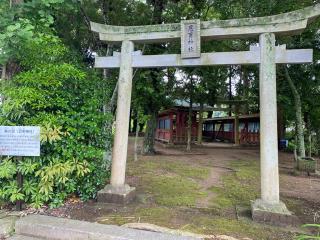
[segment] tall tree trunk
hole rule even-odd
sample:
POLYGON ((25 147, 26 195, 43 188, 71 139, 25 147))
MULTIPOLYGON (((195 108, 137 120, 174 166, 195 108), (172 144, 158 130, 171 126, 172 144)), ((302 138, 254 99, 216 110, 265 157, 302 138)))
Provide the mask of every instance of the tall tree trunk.
POLYGON ((192 98, 190 98, 189 108, 188 119, 187 136, 187 146, 186 150, 189 151, 191 150, 192 134, 192 119, 193 115, 192 102, 192 98))
MULTIPOLYGON (((13 61, 9 59, 6 63, 3 64, 2 69, 1 79, 3 80, 7 80, 12 78, 16 73, 20 71, 20 66, 13 61)), ((25 1, 21 0, 10 0, 9 5, 10 8, 13 8, 20 4, 21 4, 25 1)))
POLYGON ((12 7, 16 5, 20 4, 24 2, 23 0, 10 0, 10 6, 12 7))
MULTIPOLYGON (((139 131, 139 127, 137 126, 135 130, 135 134, 134 149, 134 161, 138 161, 138 145, 139 131)), ((138 117, 137 118, 138 120, 138 117)))
POLYGON ((136 131, 138 127, 138 116, 136 115, 138 115, 136 110, 135 109, 133 116, 133 124, 132 131, 135 132, 136 132, 136 131))
POLYGON ((139 126, 139 131, 142 132, 145 126, 145 123, 143 122, 138 124, 139 126))
POLYGON ((304 135, 304 131, 302 113, 302 105, 299 93, 296 88, 292 79, 291 78, 287 67, 285 67, 285 74, 290 88, 294 98, 296 117, 296 129, 298 145, 298 151, 299 157, 303 157, 302 158, 306 156, 305 146, 304 135))
POLYGON ((244 114, 248 114, 249 112, 249 105, 248 101, 249 97, 249 81, 247 71, 248 70, 244 67, 242 67, 241 70, 242 70, 243 84, 243 99, 247 101, 244 105, 243 110, 244 108, 243 112, 244 114))
MULTIPOLYGON (((156 124, 159 107, 152 101, 150 101, 149 106, 149 120, 147 121, 146 130, 143 143, 143 154, 150 155, 155 154, 155 150, 154 146, 155 140, 156 124)), ((153 0, 151 1, 147 1, 153 5, 154 9, 153 11, 151 24, 161 24, 163 21, 162 16, 166 5, 166 1, 162 0, 153 0)), ((155 92, 159 92, 159 82, 158 75, 162 71, 158 69, 153 69, 150 75, 155 92)), ((163 47, 158 45, 152 45, 152 54, 156 54, 163 50, 163 47)), ((140 132, 142 129, 140 125, 140 127, 140 132)))
POLYGON ((1 79, 4 80, 6 79, 6 64, 3 64, 2 69, 1 79))
MULTIPOLYGON (((105 115, 106 114, 111 114, 112 116, 112 121, 111 119, 107 119, 104 125, 104 129, 103 129, 107 134, 107 136, 112 136, 112 128, 115 117, 115 112, 117 96, 118 88, 118 81, 113 92, 113 94, 110 101, 109 102, 105 102, 103 107, 105 115)), ((112 147, 112 139, 107 139, 105 143, 105 150, 107 153, 110 152, 110 151, 112 147)), ((104 69, 103 74, 103 78, 106 80, 109 76, 109 71, 106 69, 104 69)), ((107 56, 111 56, 112 50, 112 45, 108 45, 107 52, 107 56)), ((107 92, 104 93, 107 94, 107 92)))
POLYGON ((132 108, 130 108, 129 123, 129 133, 133 133, 132 128, 132 123, 131 125, 132 121, 133 112, 132 108))
POLYGON ((320 153, 319 151, 320 147, 320 129, 319 127, 316 131, 316 138, 315 136, 316 140, 316 155, 319 155, 320 153))
POLYGON ((152 112, 149 116, 149 118, 147 122, 146 132, 145 132, 143 148, 143 154, 147 155, 151 155, 155 154, 155 150, 154 146, 155 140, 155 134, 156 126, 157 112, 152 112))
MULTIPOLYGON (((232 98, 232 66, 230 66, 229 69, 229 99, 231 102, 232 98)), ((232 116, 232 110, 229 111, 229 116, 232 116)), ((232 105, 230 102, 229 108, 232 109, 232 105)))
POLYGON ((203 104, 201 101, 200 106, 199 116, 198 129, 198 133, 197 142, 200 146, 202 143, 202 139, 203 123, 203 104))
POLYGON ((312 156, 312 134, 309 134, 308 139, 309 144, 309 148, 308 157, 311 158, 312 156))
POLYGON ((305 116, 306 127, 308 139, 308 157, 312 158, 312 134, 311 125, 311 121, 309 113, 306 113, 305 116))
MULTIPOLYGON (((278 142, 280 142, 281 139, 285 139, 285 129, 286 131, 285 122, 284 111, 282 106, 278 105, 277 114, 278 131, 278 142)), ((279 143, 279 148, 280 148, 280 144, 279 143)))

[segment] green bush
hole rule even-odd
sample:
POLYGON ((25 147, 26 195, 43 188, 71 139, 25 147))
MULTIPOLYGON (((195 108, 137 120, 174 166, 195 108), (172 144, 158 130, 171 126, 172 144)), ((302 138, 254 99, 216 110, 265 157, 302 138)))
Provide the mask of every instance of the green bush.
POLYGON ((76 63, 76 56, 72 56, 71 52, 57 39, 53 37, 43 37, 41 41, 35 41, 27 45, 20 55, 20 61, 23 71, 12 80, 3 82, 1 88, 5 101, 0 107, 0 125, 24 125, 41 126, 41 157, 33 157, 25 158, 20 162, 13 158, 2 159, 0 163, 0 201, 14 202, 18 200, 23 200, 35 207, 39 207, 46 203, 53 207, 58 206, 63 203, 67 196, 76 194, 85 200, 95 197, 96 193, 105 182, 110 174, 106 167, 110 164, 103 159, 103 151, 105 151, 106 142, 111 141, 111 132, 103 131, 106 122, 112 119, 102 111, 106 93, 105 81, 96 77, 93 70, 87 69, 76 63), (16 175, 19 170, 24 176, 24 185, 22 189, 17 186, 16 175))
POLYGON ((316 231, 317 233, 311 236, 312 235, 301 235, 296 238, 298 240, 309 240, 313 239, 316 240, 320 240, 320 234, 319 229, 320 231, 320 225, 318 224, 305 224, 307 225, 303 225, 303 227, 313 228, 317 230, 316 231))

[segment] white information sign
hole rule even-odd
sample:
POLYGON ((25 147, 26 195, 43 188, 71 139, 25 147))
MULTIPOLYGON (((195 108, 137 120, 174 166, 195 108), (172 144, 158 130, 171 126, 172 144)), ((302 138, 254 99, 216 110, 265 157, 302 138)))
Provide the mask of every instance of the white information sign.
POLYGON ((0 126, 0 155, 5 156, 40 156, 40 127, 28 126, 0 126))
POLYGON ((201 41, 200 28, 200 24, 201 24, 199 19, 195 19, 197 20, 186 20, 181 22, 181 57, 184 58, 200 58, 201 56, 201 41))

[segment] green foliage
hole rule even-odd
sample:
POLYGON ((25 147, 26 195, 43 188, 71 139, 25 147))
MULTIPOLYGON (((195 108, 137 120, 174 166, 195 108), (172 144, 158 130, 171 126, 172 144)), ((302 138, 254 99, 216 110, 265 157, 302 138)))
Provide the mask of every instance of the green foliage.
POLYGON ((25 158, 18 162, 11 158, 5 159, 0 163, 0 199, 12 202, 23 200, 35 207, 40 207, 45 203, 49 203, 52 208, 61 205, 68 195, 77 194, 84 200, 94 197, 96 193, 103 184, 108 176, 107 166, 109 163, 105 162, 102 157, 106 141, 110 141, 111 137, 102 131, 105 123, 110 118, 102 112, 102 101, 104 97, 104 82, 97 78, 93 71, 78 67, 68 60, 70 52, 57 38, 50 36, 44 36, 41 41, 37 40, 26 44, 20 62, 25 71, 15 76, 13 80, 1 83, 1 91, 6 98, 0 109, 0 125, 34 125, 41 126, 41 158, 25 158), (16 175, 18 171, 23 174, 24 184, 22 189, 18 188, 16 181, 16 175), (42 53, 37 54, 40 48, 42 53))
POLYGON ((32 40, 40 40, 44 34, 53 33, 51 26, 54 23, 53 10, 64 2, 64 0, 35 0, 33 1, 26 1, 24 4, 23 1, 17 5, 9 6, 8 1, 1 1, 0 4, 0 64, 3 64, 10 60, 14 60, 19 54, 27 43, 32 40))
POLYGON ((312 236, 310 235, 301 235, 296 238, 298 240, 309 240, 313 239, 318 240, 320 239, 320 225, 318 224, 307 224, 302 226, 304 227, 316 229, 318 230, 316 234, 312 236))

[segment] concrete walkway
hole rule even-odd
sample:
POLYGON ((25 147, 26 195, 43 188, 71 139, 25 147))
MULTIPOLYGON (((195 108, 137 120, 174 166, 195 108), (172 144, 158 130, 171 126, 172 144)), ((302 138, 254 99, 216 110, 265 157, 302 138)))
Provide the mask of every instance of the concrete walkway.
POLYGON ((16 235, 8 239, 11 240, 39 240, 43 239, 50 240, 88 240, 86 239, 95 240, 148 240, 152 239, 163 240, 195 240, 196 238, 191 237, 179 236, 161 233, 151 232, 110 225, 106 225, 81 221, 52 217, 41 215, 30 215, 20 219, 16 222, 15 231, 16 235))

